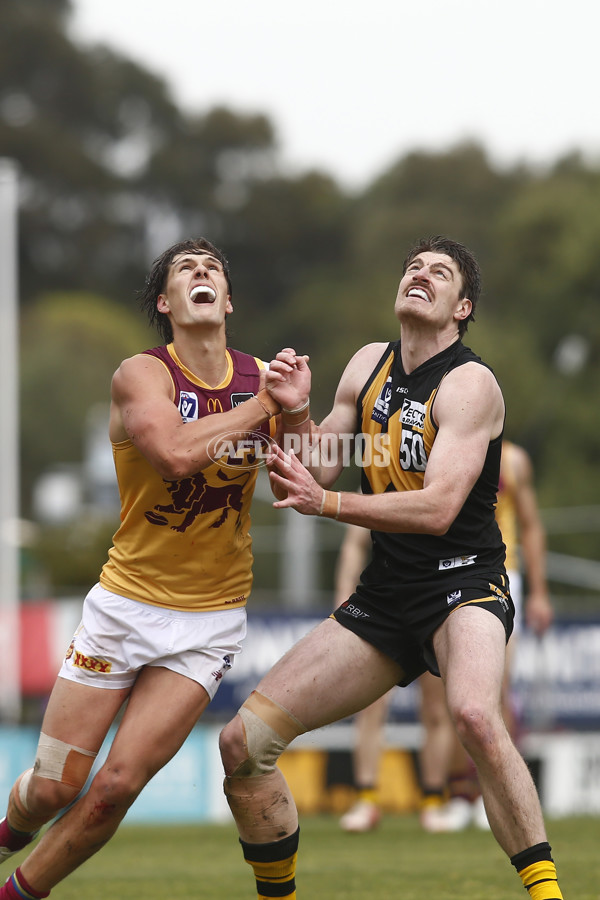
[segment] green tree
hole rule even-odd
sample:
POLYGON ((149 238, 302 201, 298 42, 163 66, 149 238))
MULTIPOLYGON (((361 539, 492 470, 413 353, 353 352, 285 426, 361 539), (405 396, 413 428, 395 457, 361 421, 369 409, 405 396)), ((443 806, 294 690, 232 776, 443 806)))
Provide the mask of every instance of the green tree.
POLYGON ((600 487, 595 472, 600 446, 600 430, 596 413, 600 376, 600 328, 597 311, 600 294, 600 279, 597 268, 597 249, 600 238, 600 173, 572 156, 558 163, 548 174, 539 174, 518 192, 496 221, 493 235, 497 253, 489 272, 492 285, 491 323, 498 337, 498 352, 505 356, 504 367, 515 388, 508 392, 510 408, 518 411, 515 423, 524 442, 530 444, 539 474, 542 501, 552 506, 600 503, 600 487), (523 335, 521 351, 513 352, 516 332, 523 335))
POLYGON ((0 14, 0 152, 17 160, 21 170, 20 281, 23 302, 28 303, 40 290, 79 289, 128 294, 139 282, 138 272, 144 258, 144 206, 131 188, 131 175, 147 162, 157 136, 169 130, 180 115, 160 79, 103 47, 90 51, 77 48, 65 34, 66 14, 71 5, 23 0, 2 4, 0 14))
POLYGON ((80 463, 83 458, 85 426, 90 408, 97 403, 109 403, 111 378, 122 359, 142 350, 153 343, 154 338, 141 316, 95 295, 63 293, 44 295, 27 309, 22 319, 21 332, 21 460, 24 515, 31 514, 31 493, 36 480, 45 470, 64 463, 80 463))

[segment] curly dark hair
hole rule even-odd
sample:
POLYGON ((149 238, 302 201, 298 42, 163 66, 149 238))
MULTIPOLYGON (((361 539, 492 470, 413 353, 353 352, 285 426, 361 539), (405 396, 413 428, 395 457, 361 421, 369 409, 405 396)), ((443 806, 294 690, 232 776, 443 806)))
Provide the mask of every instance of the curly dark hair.
POLYGON ((481 293, 481 273, 479 265, 473 253, 464 245, 444 236, 438 235, 419 240, 415 246, 410 250, 403 264, 403 275, 413 259, 425 252, 443 253, 455 261, 461 274, 463 283, 459 298, 467 298, 471 301, 472 307, 471 312, 467 318, 459 322, 459 338, 467 331, 469 321, 475 321, 475 309, 481 293))
POLYGON ((187 253, 195 254, 202 253, 208 253, 215 257, 222 265, 227 282, 229 295, 233 296, 228 261, 224 253, 205 238, 201 238, 183 240, 173 245, 163 252, 153 263, 140 298, 141 309, 146 311, 151 325, 155 327, 164 343, 167 344, 173 341, 173 331, 168 316, 158 311, 157 306, 158 296, 165 290, 170 268, 173 261, 177 256, 187 253))

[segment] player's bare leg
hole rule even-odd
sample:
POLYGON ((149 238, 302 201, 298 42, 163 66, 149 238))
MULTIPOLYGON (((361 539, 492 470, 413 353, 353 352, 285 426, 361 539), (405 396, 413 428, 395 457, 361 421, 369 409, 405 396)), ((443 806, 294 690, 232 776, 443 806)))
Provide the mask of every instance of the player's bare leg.
POLYGON ((562 896, 558 887, 539 800, 530 772, 508 733, 501 711, 501 696, 505 662, 505 638, 503 624, 493 615, 479 607, 463 607, 452 613, 435 635, 434 643, 436 655, 445 683, 449 710, 462 743, 476 765, 489 822, 496 838, 519 872, 533 900, 561 900, 562 896))
POLYGON ((239 831, 245 858, 253 866, 259 897, 295 898, 295 866, 298 843, 298 819, 295 804, 286 782, 276 763, 280 754, 295 736, 353 714, 390 689, 401 677, 401 670, 392 660, 329 618, 323 622, 285 655, 264 678, 237 715, 223 730, 220 743, 225 772, 225 792, 239 831))
MULTIPOLYGON (((43 896, 82 863, 100 849, 112 836, 132 803, 146 784, 176 753, 208 704, 209 699, 204 689, 194 681, 164 668, 150 667, 142 671, 131 692, 129 701, 106 761, 93 780, 88 792, 79 799, 69 811, 50 827, 18 870, 30 887, 43 896)), ((17 893, 2 893, 10 889, 10 882, 0 890, 0 899, 18 897, 17 893)), ((91 689, 95 695, 106 692, 91 689)))
POLYGON ((107 731, 130 689, 116 690, 95 689, 58 677, 54 686, 43 721, 35 770, 31 768, 20 775, 10 793, 6 817, 0 825, 0 861, 4 861, 32 841, 39 829, 75 798, 83 786, 107 731))

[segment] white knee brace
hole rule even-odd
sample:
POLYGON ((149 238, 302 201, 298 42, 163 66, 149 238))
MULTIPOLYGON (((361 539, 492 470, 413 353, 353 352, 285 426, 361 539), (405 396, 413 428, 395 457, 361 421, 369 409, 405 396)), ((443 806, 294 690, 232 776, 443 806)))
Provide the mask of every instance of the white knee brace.
POLYGON ((307 730, 300 721, 281 706, 255 690, 243 704, 238 713, 243 723, 246 739, 247 757, 232 774, 235 777, 249 777, 267 774, 275 768, 278 758, 293 739, 307 730))

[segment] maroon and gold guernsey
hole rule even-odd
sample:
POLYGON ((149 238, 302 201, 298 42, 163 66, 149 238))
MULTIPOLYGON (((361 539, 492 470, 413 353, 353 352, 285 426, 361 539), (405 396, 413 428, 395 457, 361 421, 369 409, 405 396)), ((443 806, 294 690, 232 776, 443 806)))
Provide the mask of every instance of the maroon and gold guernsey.
MULTIPOLYGON (((258 457, 274 433, 275 423, 273 418, 255 429, 244 442, 232 444, 224 433, 218 460, 194 475, 177 481, 165 481, 129 439, 112 445, 121 504, 121 523, 99 579, 103 587, 117 594, 146 603, 177 610, 221 610, 245 605, 252 583, 252 557, 249 510, 256 480, 258 457)), ((227 349, 228 370, 223 382, 214 388, 205 384, 179 361, 173 344, 143 351, 161 361, 173 381, 173 401, 179 410, 184 423, 229 410, 253 397, 259 391, 259 371, 266 365, 256 358, 232 349, 227 349)))

